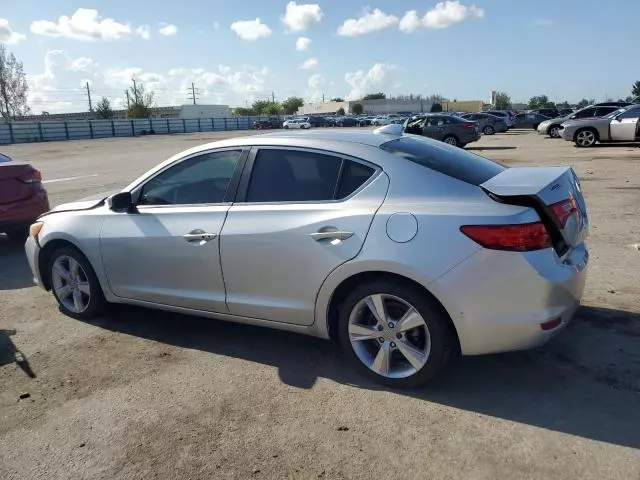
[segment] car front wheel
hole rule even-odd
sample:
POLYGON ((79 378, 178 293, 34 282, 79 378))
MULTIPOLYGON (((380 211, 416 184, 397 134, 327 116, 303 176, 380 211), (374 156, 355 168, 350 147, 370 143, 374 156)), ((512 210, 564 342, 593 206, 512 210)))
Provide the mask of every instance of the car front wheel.
POLYGON ((422 384, 435 376, 446 365, 455 344, 444 315, 423 292, 401 283, 386 281, 379 281, 364 284, 354 289, 342 304, 339 314, 339 331, 341 343, 348 354, 363 373, 378 382, 391 387, 408 388, 422 384))
POLYGON ((560 136, 560 126, 556 125, 554 125, 550 127, 548 133, 550 137, 555 138, 559 138, 560 136))
POLYGON ((55 251, 50 259, 49 268, 52 292, 64 313, 72 317, 85 320, 93 318, 103 312, 106 306, 106 302, 101 287, 93 269, 84 255, 74 248, 70 247, 64 247, 55 251))

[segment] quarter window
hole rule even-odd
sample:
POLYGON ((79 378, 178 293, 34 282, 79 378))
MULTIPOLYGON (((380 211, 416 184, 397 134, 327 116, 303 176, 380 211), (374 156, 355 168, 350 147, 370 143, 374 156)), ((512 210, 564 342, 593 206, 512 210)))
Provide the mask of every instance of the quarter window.
POLYGON ((142 189, 138 205, 174 205, 223 203, 241 153, 240 149, 232 151, 213 152, 186 160, 160 173, 146 183, 142 189))

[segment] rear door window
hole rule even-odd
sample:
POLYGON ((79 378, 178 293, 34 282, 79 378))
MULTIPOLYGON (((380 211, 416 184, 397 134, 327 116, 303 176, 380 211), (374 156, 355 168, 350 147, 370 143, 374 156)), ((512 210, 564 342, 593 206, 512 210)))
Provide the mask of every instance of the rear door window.
POLYGON ((478 186, 506 169, 506 167, 494 161, 459 148, 450 148, 419 137, 411 137, 407 136, 384 143, 379 147, 384 151, 414 162, 459 180, 478 186))
POLYGON ((618 107, 612 106, 600 106, 602 107, 597 107, 595 115, 600 117, 606 115, 615 111, 619 108, 618 107))
POLYGON ((4 162, 8 162, 12 161, 11 158, 0 153, 0 163, 4 162))

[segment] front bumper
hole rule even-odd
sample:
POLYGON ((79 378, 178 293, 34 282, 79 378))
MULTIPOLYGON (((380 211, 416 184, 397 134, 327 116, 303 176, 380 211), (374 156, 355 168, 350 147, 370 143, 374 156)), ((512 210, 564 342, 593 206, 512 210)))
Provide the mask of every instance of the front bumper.
POLYGON ((561 138, 567 141, 573 141, 573 138, 575 133, 575 129, 571 128, 563 128, 562 125, 559 134, 560 138, 561 138))
POLYGON ((528 349, 545 343, 568 325, 579 305, 583 294, 587 274, 588 250, 582 245, 573 248, 566 258, 560 260, 552 249, 523 253, 482 250, 470 257, 438 280, 438 290, 457 294, 446 307, 453 319, 464 355, 478 355, 528 349), (545 331, 541 324, 560 318, 559 326, 545 331))
POLYGON ((33 279, 34 283, 44 288, 45 288, 44 284, 42 280, 41 273, 39 267, 39 257, 41 249, 37 241, 34 237, 30 235, 27 239, 25 246, 25 251, 28 262, 33 275, 33 279))

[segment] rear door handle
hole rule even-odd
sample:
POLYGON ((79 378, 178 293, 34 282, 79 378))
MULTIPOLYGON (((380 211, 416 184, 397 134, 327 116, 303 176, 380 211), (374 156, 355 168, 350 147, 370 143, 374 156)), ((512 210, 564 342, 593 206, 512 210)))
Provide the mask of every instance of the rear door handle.
POLYGON ((197 229, 183 235, 184 240, 190 243, 198 243, 203 244, 210 241, 214 239, 217 235, 212 233, 208 233, 199 229, 197 229))
POLYGON ((334 230, 330 231, 322 231, 316 232, 309 234, 312 239, 316 241, 319 241, 327 239, 332 239, 345 240, 349 238, 354 235, 354 232, 338 230, 334 230))

